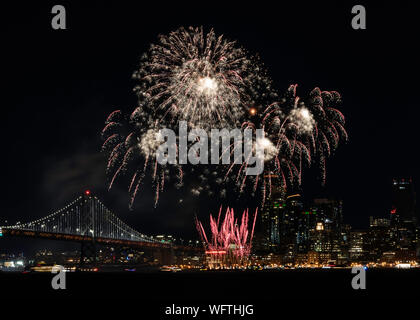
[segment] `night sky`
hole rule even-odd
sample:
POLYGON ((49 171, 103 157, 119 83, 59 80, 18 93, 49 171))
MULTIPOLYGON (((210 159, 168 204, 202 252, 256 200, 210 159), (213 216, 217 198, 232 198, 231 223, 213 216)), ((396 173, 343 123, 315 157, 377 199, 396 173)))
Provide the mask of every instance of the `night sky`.
POLYGON ((343 199, 345 220, 356 228, 367 227, 369 216, 386 216, 390 208, 391 179, 395 176, 410 176, 419 185, 417 148, 419 109, 417 88, 419 69, 418 29, 416 10, 399 4, 372 6, 360 1, 341 6, 322 4, 308 6, 306 2, 283 5, 282 1, 269 5, 260 1, 249 4, 243 1, 233 6, 226 2, 198 1, 191 5, 172 2, 169 6, 159 2, 136 5, 119 1, 112 6, 98 2, 48 2, 2 6, 1 29, 2 124, 0 128, 2 140, 2 201, 0 225, 6 220, 12 223, 44 216, 72 201, 79 193, 88 188, 125 221, 140 231, 151 234, 168 233, 196 238, 193 220, 194 213, 202 216, 215 211, 221 202, 203 197, 199 199, 184 195, 185 202, 178 204, 179 194, 170 190, 162 194, 157 208, 153 209, 153 197, 150 185, 144 185, 134 211, 128 211, 129 198, 126 184, 118 184, 108 193, 105 172, 106 156, 100 153, 101 142, 100 133, 107 115, 116 108, 130 113, 138 101, 132 89, 136 83, 131 78, 141 55, 160 33, 167 33, 181 26, 202 26, 237 42, 252 54, 258 53, 280 93, 284 92, 290 84, 298 83, 298 95, 304 96, 314 87, 341 92, 344 101, 341 109, 346 117, 349 142, 341 145, 327 163, 327 183, 325 189, 321 187, 316 170, 305 171, 303 193, 306 199, 324 195, 335 196, 343 199), (56 4, 63 4, 67 11, 67 30, 52 30, 51 25, 51 7, 56 4), (367 30, 351 29, 351 7, 356 4, 364 4, 367 12, 367 30))

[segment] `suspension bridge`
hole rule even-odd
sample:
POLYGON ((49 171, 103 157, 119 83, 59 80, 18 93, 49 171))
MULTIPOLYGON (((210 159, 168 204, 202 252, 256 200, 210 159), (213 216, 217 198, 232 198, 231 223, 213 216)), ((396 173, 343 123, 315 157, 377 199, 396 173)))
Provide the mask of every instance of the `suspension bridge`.
POLYGON ((121 246, 142 249, 171 249, 192 250, 197 251, 197 248, 190 248, 186 246, 175 246, 171 243, 167 242, 163 242, 141 233, 126 224, 107 208, 96 196, 92 195, 90 191, 86 190, 83 194, 64 207, 49 215, 33 221, 25 223, 19 223, 9 226, 0 226, 0 236, 24 237, 81 242, 81 262, 87 261, 92 262, 96 256, 96 249, 97 245, 113 246, 121 246))

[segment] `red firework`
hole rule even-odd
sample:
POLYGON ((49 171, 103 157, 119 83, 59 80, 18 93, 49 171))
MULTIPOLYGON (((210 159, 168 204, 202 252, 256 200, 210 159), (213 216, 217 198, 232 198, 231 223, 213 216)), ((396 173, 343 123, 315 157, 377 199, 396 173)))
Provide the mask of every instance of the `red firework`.
POLYGON ((220 218, 221 218, 222 207, 221 205, 217 219, 217 221, 210 213, 210 221, 211 239, 208 238, 201 222, 196 219, 196 227, 205 246, 206 252, 208 255, 215 256, 218 263, 226 265, 239 264, 243 264, 244 260, 248 257, 251 251, 253 234, 258 210, 257 208, 255 212, 251 232, 250 234, 248 229, 249 218, 248 209, 244 210, 240 223, 238 225, 238 219, 235 219, 234 214, 234 210, 228 207, 222 223, 220 218))

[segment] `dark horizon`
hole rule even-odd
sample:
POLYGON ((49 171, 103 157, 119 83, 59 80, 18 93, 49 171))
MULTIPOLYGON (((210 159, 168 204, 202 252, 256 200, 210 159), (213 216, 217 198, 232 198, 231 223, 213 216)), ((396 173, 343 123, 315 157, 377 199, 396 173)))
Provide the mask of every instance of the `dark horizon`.
MULTIPOLYGON (((280 93, 284 92, 290 84, 298 83, 298 95, 306 96, 313 87, 341 92, 343 99, 341 110, 345 114, 349 141, 340 145, 337 151, 327 162, 327 183, 325 189, 320 184, 318 171, 314 168, 304 172, 303 194, 306 200, 325 195, 341 198, 344 202, 344 220, 356 229, 368 227, 369 216, 387 217, 391 208, 390 198, 393 177, 412 177, 415 186, 420 183, 415 140, 417 136, 419 112, 416 99, 416 83, 409 78, 418 73, 415 19, 415 12, 402 4, 367 6, 367 30, 351 29, 351 5, 312 5, 290 4, 277 7, 261 4, 261 8, 233 7, 219 7, 216 2, 205 8, 176 5, 164 12, 158 11, 158 6, 63 3, 67 10, 68 30, 52 30, 50 24, 52 2, 43 5, 33 4, 22 7, 8 5, 4 10, 9 15, 1 20, 6 25, 0 30, 3 41, 2 60, 5 95, 3 102, 5 115, 2 129, 4 155, 1 160, 3 169, 3 213, 0 220, 25 221, 44 216, 65 205, 86 189, 90 189, 112 210, 131 226, 144 233, 182 235, 186 238, 197 237, 193 221, 194 214, 206 218, 226 201, 215 202, 211 197, 195 198, 189 194, 179 205, 179 191, 169 189, 162 193, 157 208, 153 208, 153 192, 148 184, 144 184, 133 211, 128 210, 129 196, 124 182, 118 183, 108 192, 105 172, 106 156, 100 153, 100 132, 109 113, 118 108, 130 113, 138 101, 132 90, 136 82, 130 78, 141 56, 161 32, 165 34, 182 26, 202 26, 237 42, 253 54, 258 53, 280 93)), ((241 213, 244 203, 235 199, 231 199, 237 213, 241 213)), ((249 200, 250 210, 255 209, 256 201, 249 200)))

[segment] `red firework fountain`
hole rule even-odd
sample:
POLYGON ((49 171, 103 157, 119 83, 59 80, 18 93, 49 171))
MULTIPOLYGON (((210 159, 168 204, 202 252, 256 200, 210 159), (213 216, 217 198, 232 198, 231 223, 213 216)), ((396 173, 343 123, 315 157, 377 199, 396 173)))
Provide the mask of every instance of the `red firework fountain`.
POLYGON ((248 257, 251 251, 253 234, 257 215, 257 208, 254 216, 252 228, 250 236, 249 235, 248 224, 249 220, 248 209, 243 212, 240 225, 238 225, 238 219, 235 219, 233 209, 228 208, 223 221, 220 225, 220 220, 222 207, 220 207, 217 220, 210 215, 211 240, 209 241, 203 227, 202 223, 196 219, 196 227, 205 246, 206 251, 207 261, 209 268, 233 268, 246 266, 248 262, 248 257))

